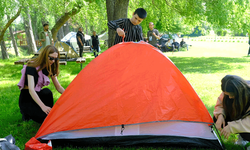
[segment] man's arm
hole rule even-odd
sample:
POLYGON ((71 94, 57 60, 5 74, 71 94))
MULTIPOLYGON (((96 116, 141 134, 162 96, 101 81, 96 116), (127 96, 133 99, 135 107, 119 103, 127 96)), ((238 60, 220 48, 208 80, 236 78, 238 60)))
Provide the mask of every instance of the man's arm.
POLYGON ((124 37, 125 37, 125 35, 124 31, 120 28, 123 23, 124 23, 124 19, 119 19, 117 20, 109 21, 108 23, 108 27, 111 29, 115 30, 119 36, 124 37))
POLYGON ((44 42, 46 40, 44 39, 43 38, 43 32, 40 32, 39 37, 41 42, 44 42))
POLYGON ((120 24, 121 26, 124 22, 124 19, 119 19, 117 20, 109 21, 108 24, 107 24, 110 29, 117 30, 115 29, 120 28, 120 24))
POLYGON ((149 40, 149 30, 147 33, 147 39, 145 40, 149 40))
POLYGON ((97 37, 98 44, 100 47, 100 44, 98 36, 97 37))
POLYGON ((137 36, 136 34, 137 40, 136 38, 137 42, 138 42, 142 40, 143 40, 142 29, 142 27, 141 26, 137 26, 140 28, 137 28, 136 32, 137 36))
POLYGON ((159 31, 157 29, 155 34, 153 31, 153 35, 158 39, 160 39, 159 35, 159 31))
POLYGON ((80 36, 77 36, 78 40, 81 44, 83 46, 82 40, 81 40, 80 36))

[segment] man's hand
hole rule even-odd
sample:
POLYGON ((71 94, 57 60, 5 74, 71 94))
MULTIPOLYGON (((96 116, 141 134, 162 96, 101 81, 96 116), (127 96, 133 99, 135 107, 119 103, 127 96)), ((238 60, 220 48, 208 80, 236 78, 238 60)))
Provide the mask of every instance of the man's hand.
POLYGON ((121 28, 117 28, 117 30, 116 30, 118 35, 122 37, 125 37, 125 33, 121 28))
POLYGON ((154 32, 152 34, 158 39, 160 39, 159 35, 158 37, 154 32))

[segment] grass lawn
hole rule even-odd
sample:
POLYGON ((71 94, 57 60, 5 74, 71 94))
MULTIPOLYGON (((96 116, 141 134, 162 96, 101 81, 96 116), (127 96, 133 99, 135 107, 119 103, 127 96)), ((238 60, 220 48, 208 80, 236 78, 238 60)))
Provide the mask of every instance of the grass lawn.
MULTIPOLYGON (((191 84, 207 108, 210 114, 212 114, 217 98, 221 92, 220 87, 220 80, 227 74, 233 74, 238 75, 246 79, 250 79, 249 75, 250 65, 249 66, 250 57, 247 57, 248 47, 248 43, 231 43, 197 42, 190 42, 187 43, 193 44, 189 51, 173 52, 175 53, 169 52, 165 53, 175 64, 191 84)), ((11 58, 7 60, 0 60, 0 101, 0 139, 10 134, 14 136, 16 140, 16 144, 20 149, 24 149, 24 145, 30 138, 34 136, 38 130, 40 125, 32 121, 26 122, 22 121, 18 105, 18 100, 20 92, 17 86, 21 76, 20 71, 22 69, 22 65, 14 65, 14 61, 21 59, 13 57, 13 51, 9 50, 11 58)), ((65 66, 60 66, 60 70, 61 72, 58 78, 62 86, 66 88, 77 75, 81 71, 80 64, 76 64, 75 62, 70 62, 65 66)), ((236 135, 231 135, 229 139, 223 139, 227 149, 237 149, 241 147, 233 145, 233 143, 236 139, 236 135)), ((54 99, 55 101, 61 96, 59 95, 52 83, 48 87, 54 94, 54 99)), ((84 54, 88 61, 82 67, 86 66, 94 57, 90 54, 84 54)), ((111 149, 146 149, 144 148, 119 148, 115 147, 111 149)), ((85 148, 88 149, 105 149, 100 147, 85 148)), ((78 148, 60 148, 63 149, 68 149, 72 150, 78 148)), ((164 149, 162 148, 146 148, 149 149, 164 149)), ((169 150, 174 148, 169 148, 165 148, 169 150)), ((30 55, 25 57, 31 57, 30 55)))

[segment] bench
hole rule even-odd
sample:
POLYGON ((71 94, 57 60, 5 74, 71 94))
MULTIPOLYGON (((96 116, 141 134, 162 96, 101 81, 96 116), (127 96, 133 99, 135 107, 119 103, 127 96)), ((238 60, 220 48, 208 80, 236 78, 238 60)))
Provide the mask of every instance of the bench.
MULTIPOLYGON (((29 61, 31 59, 21 59, 19 60, 14 62, 15 66, 16 65, 22 64, 23 65, 29 61)), ((67 65, 67 61, 59 61, 59 64, 62 65, 67 65)))
MULTIPOLYGON (((60 59, 63 59, 60 61, 59 59, 59 64, 62 65, 67 65, 67 52, 64 52, 60 51, 60 59), (65 60, 65 61, 64 62, 64 60, 65 60)), ((36 53, 35 53, 33 58, 38 57, 38 55, 41 53, 38 52, 36 53)))
POLYGON ((83 53, 88 53, 92 52, 92 50, 91 46, 84 46, 83 53))
POLYGON ((31 59, 25 58, 24 59, 20 59, 20 60, 14 62, 15 66, 16 65, 22 64, 23 65, 29 61, 31 59))
MULTIPOLYGON (((60 51, 59 54, 60 52, 60 59, 65 59, 66 62, 67 60, 67 52, 60 51)), ((34 54, 34 57, 36 57, 41 53, 38 52, 34 54)))
POLYGON ((76 63, 81 63, 81 70, 82 68, 82 63, 85 63, 86 61, 86 59, 82 57, 78 58, 77 57, 76 63))
MULTIPOLYGON (((86 53, 92 53, 92 49, 91 46, 84 46, 83 53, 83 54, 86 53)), ((76 50, 79 56, 80 56, 80 52, 78 47, 77 46, 76 50)))
POLYGON ((61 50, 60 55, 60 59, 65 59, 66 63, 67 61, 67 52, 62 52, 61 50))
POLYGON ((67 65, 67 61, 59 61, 59 64, 62 65, 67 65))

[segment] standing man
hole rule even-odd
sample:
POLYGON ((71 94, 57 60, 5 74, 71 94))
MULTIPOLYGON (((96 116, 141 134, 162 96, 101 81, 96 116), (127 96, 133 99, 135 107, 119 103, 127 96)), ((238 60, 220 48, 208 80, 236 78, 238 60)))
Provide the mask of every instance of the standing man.
POLYGON ((82 56, 82 54, 85 41, 85 36, 82 31, 82 29, 80 26, 78 29, 77 35, 76 33, 77 43, 80 50, 79 49, 79 54, 81 58, 82 56))
POLYGON ((44 49, 47 45, 51 45, 55 44, 53 42, 51 31, 49 29, 49 23, 47 22, 46 21, 43 25, 43 30, 44 31, 40 32, 39 36, 40 40, 41 43, 42 41, 42 49, 44 49))
POLYGON ((96 36, 96 31, 93 31, 93 35, 91 37, 92 43, 91 41, 92 46, 91 46, 94 52, 94 56, 97 57, 99 52, 99 45, 100 47, 99 43, 99 39, 97 35, 96 36))
POLYGON ((132 18, 124 18, 116 20, 110 21, 108 22, 108 26, 109 28, 114 30, 117 32, 116 35, 114 43, 114 45, 123 41, 123 37, 125 42, 131 41, 138 42, 142 40, 143 40, 142 31, 142 27, 138 25, 146 18, 147 14, 146 10, 142 8, 137 8, 133 14, 132 18))
POLYGON ((159 32, 157 29, 154 29, 154 24, 155 23, 151 22, 149 24, 149 29, 150 29, 147 33, 147 35, 148 43, 155 47, 157 47, 157 39, 160 39, 159 32))

